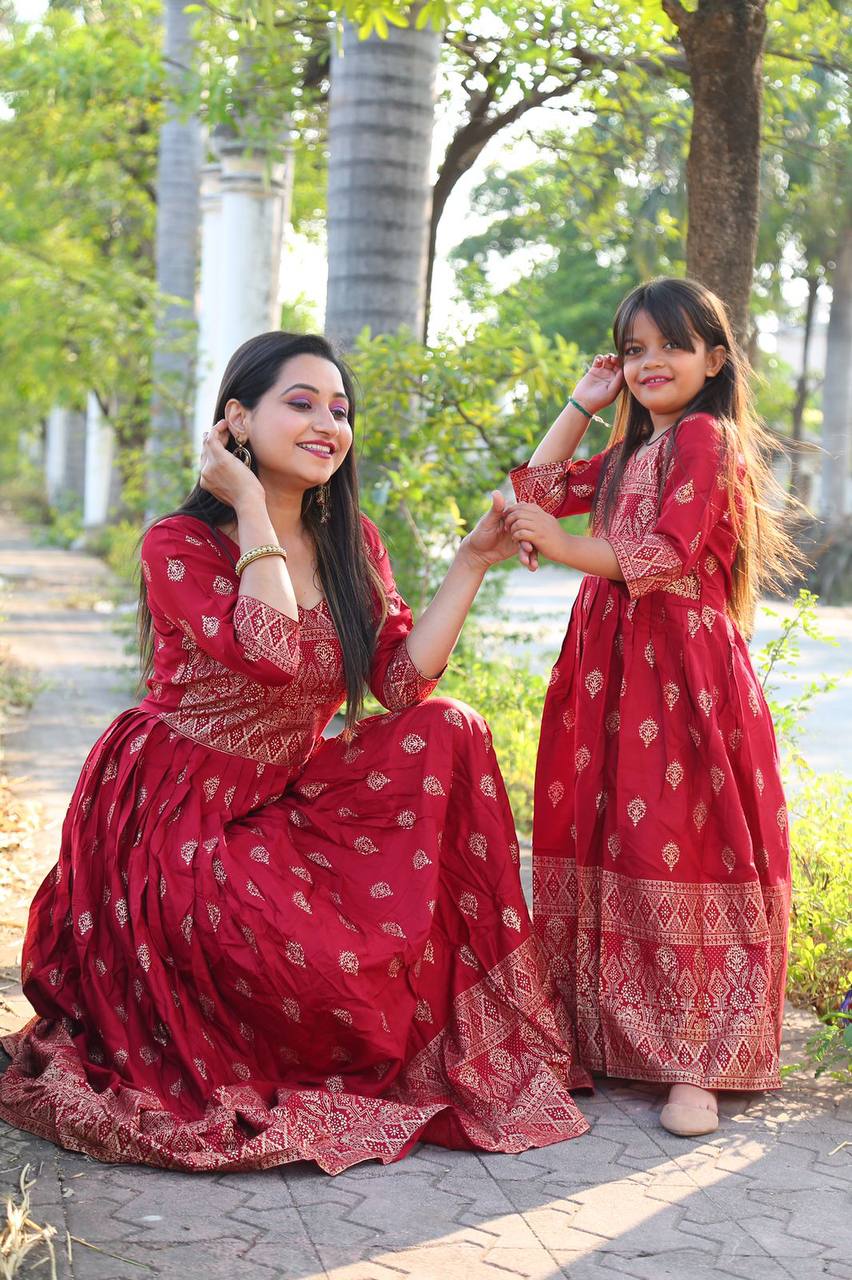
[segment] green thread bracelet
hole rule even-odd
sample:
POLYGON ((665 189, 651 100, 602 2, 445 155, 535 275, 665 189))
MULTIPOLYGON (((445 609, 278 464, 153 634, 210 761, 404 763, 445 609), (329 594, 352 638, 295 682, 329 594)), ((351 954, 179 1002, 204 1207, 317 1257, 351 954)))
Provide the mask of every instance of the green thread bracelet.
POLYGON ((595 417, 595 414, 584 408, 577 400, 569 396, 568 403, 573 406, 585 416, 589 420, 595 417))

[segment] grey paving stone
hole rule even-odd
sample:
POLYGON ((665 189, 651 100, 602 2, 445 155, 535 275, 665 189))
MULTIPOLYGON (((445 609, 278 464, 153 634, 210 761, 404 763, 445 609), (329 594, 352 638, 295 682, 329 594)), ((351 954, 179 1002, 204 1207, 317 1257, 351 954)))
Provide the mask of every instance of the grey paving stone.
POLYGON ((642 1256, 622 1256, 612 1253, 607 1254, 605 1261, 598 1256, 580 1258, 558 1251, 554 1256, 570 1280, 618 1280, 623 1277, 632 1280, 791 1280, 790 1275, 781 1264, 770 1258, 732 1258, 719 1265, 702 1253, 685 1248, 642 1256))
POLYGON ((787 1194, 784 1198, 788 1216, 788 1229, 790 1237, 811 1241, 819 1247, 827 1246, 826 1256, 833 1258, 846 1257, 850 1263, 850 1274, 852 1274, 852 1204, 847 1189, 838 1190, 822 1187, 787 1194))
POLYGON ((375 1243, 378 1233, 370 1227, 352 1220, 347 1215, 351 1206, 330 1202, 328 1203, 316 1203, 300 1206, 301 1217, 310 1238, 316 1246, 337 1246, 356 1249, 370 1247, 375 1243))
POLYGON ((102 1247, 110 1252, 99 1252, 78 1244, 73 1245, 74 1280, 149 1280, 152 1276, 160 1280, 233 1280, 248 1275, 259 1280, 269 1280, 288 1274, 256 1261, 248 1271, 244 1265, 246 1243, 237 1237, 227 1239, 201 1240, 189 1244, 141 1243, 106 1244, 102 1247))
POLYGON ((294 1202, 286 1177, 281 1169, 274 1168, 269 1170, 256 1172, 239 1172, 216 1175, 215 1182, 236 1192, 244 1197, 244 1203, 251 1208, 259 1210, 267 1207, 271 1208, 291 1206, 294 1202))
POLYGON ((439 1242, 385 1255, 381 1253, 359 1260, 349 1258, 339 1250, 320 1246, 320 1252, 329 1280, 399 1280, 400 1276, 411 1277, 415 1280, 497 1280, 518 1277, 528 1280, 552 1280, 563 1273, 546 1249, 494 1248, 485 1253, 473 1246, 463 1244, 439 1242))
MULTIPOLYGON (((437 1186, 421 1175, 414 1175, 409 1179, 398 1178, 386 1185, 376 1182, 361 1185, 365 1193, 359 1205, 346 1214, 347 1221, 370 1229, 386 1248, 392 1241, 399 1248, 406 1248, 437 1236, 459 1233, 469 1235, 471 1228, 513 1214, 511 1202, 503 1195, 496 1211, 487 1207, 485 1193, 489 1194, 493 1205, 495 1189, 487 1184, 483 1186, 483 1198, 479 1198, 476 1183, 469 1183, 466 1188, 437 1186)), ((529 1235, 521 1223, 517 1227, 522 1235, 529 1235)))
POLYGON ((315 1247, 306 1237, 304 1241, 282 1240, 271 1236, 252 1245, 241 1255, 239 1267, 234 1273, 234 1280, 244 1276, 263 1278, 268 1276, 285 1277, 289 1280, 325 1280, 325 1270, 315 1247))
POLYGON ((170 1243, 185 1244, 235 1236, 234 1227, 226 1215, 244 1204, 247 1197, 206 1177, 189 1177, 172 1174, 162 1180, 150 1179, 122 1204, 106 1214, 97 1201, 81 1199, 77 1194, 65 1203, 71 1233, 86 1236, 87 1232, 93 1233, 96 1240, 137 1240, 143 1244, 170 1243))
POLYGON ((437 1190, 457 1196, 466 1204, 465 1213, 482 1218, 513 1211, 512 1203, 505 1191, 497 1181, 491 1177, 486 1169, 478 1165, 478 1171, 466 1175, 462 1170, 452 1171, 439 1178, 435 1185, 437 1190))

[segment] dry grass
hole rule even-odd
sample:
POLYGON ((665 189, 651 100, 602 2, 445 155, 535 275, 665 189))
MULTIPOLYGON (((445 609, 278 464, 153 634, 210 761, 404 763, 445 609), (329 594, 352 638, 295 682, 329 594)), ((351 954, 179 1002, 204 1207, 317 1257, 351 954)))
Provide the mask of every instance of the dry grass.
MULTIPOLYGON (((33 866, 33 838, 39 827, 39 817, 36 805, 17 799, 0 767, 0 941, 22 937, 30 902, 40 877, 33 866)), ((6 650, 0 645, 0 766, 2 762, 2 734, 6 732, 10 722, 25 714, 31 705, 39 688, 31 673, 12 662, 6 650)))
POLYGON ((57 1231, 50 1225, 38 1225, 30 1215, 30 1192, 36 1181, 31 1172, 31 1166, 27 1164, 23 1168, 19 1183, 19 1197, 7 1196, 5 1206, 5 1217, 0 1234, 0 1280, 11 1280, 19 1274, 20 1267, 29 1254, 41 1245, 46 1251, 43 1261, 50 1261, 50 1280, 56 1280, 56 1257, 52 1240, 57 1231))
POLYGON ((6 778, 0 773, 0 928, 22 932, 30 901, 37 885, 34 881, 33 854, 33 839, 39 829, 39 814, 36 806, 15 796, 6 778))
POLYGON ((0 727, 5 728, 4 721, 10 717, 27 711, 31 706, 40 688, 39 682, 31 671, 21 667, 12 661, 5 647, 0 646, 0 727))

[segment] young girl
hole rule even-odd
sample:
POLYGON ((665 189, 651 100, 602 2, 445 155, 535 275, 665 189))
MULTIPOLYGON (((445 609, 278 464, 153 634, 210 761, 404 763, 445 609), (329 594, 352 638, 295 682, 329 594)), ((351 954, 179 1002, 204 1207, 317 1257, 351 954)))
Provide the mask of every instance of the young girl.
POLYGON ((671 1085, 660 1120, 671 1132, 691 1137, 717 1129, 716 1091, 777 1089, 790 883, 786 812, 772 722, 746 648, 757 591, 789 568, 796 554, 764 499, 770 482, 765 435, 748 406, 747 373, 719 298, 694 281, 663 278, 639 287, 622 302, 613 324, 617 355, 598 355, 528 464, 511 472, 518 504, 505 519, 531 568, 538 553, 586 572, 545 702, 536 778, 533 863, 535 924, 578 1033, 579 1060, 590 1071, 671 1085), (592 415, 621 396, 610 446, 591 460, 571 460, 592 415), (557 518, 591 511, 591 537, 569 536, 557 518))

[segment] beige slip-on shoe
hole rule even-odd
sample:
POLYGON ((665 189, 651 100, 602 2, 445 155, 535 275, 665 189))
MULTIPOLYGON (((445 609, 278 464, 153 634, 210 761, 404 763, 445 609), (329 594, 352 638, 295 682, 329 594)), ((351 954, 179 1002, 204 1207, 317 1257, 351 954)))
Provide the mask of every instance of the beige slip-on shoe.
POLYGON ((696 1107, 678 1103, 668 1103, 663 1106, 660 1116, 660 1123, 669 1132, 677 1136, 688 1137, 697 1137, 715 1132, 719 1126, 718 1113, 707 1108, 696 1107))

